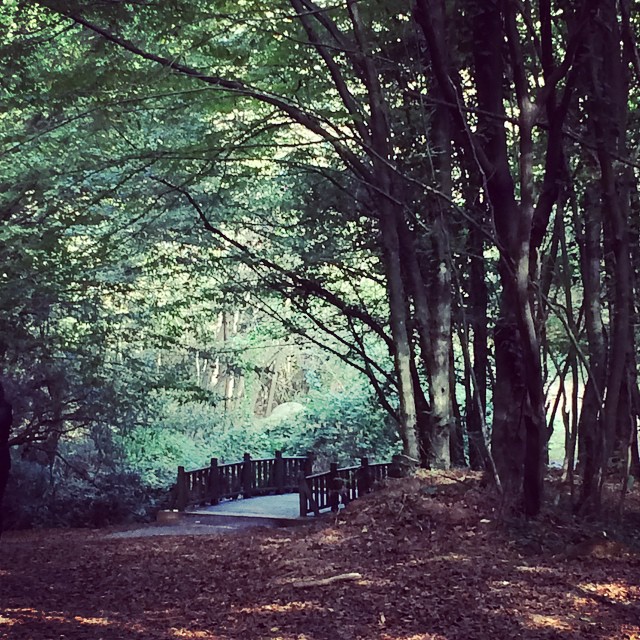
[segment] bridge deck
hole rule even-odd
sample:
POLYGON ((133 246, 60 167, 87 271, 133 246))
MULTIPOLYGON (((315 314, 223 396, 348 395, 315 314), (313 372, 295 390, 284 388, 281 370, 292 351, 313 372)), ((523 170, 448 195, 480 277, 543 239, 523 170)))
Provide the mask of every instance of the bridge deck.
POLYGON ((183 512, 183 516, 201 524, 232 524, 239 523, 270 526, 289 526, 313 522, 315 516, 299 517, 299 497, 297 493, 274 495, 233 500, 226 500, 215 506, 195 506, 188 508, 183 512))
POLYGON ((186 513, 213 514, 272 517, 277 518, 299 518, 299 497, 297 493, 290 494, 274 495, 244 499, 226 500, 215 506, 195 507, 187 508, 186 513))

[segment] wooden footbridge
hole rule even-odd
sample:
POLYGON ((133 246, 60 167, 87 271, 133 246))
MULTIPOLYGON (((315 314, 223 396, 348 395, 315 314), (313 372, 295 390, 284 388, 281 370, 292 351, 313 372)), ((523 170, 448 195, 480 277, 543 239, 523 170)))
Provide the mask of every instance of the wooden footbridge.
POLYGON ((187 514, 202 516, 220 514, 260 515, 265 518, 281 516, 286 504, 290 514, 292 501, 288 494, 298 494, 298 520, 306 519, 310 515, 317 516, 328 510, 337 511, 341 503, 345 504, 375 489, 388 475, 391 463, 369 463, 368 458, 362 458, 359 465, 340 468, 335 462, 331 464, 329 470, 314 474, 314 456, 310 453, 305 456, 287 457, 277 450, 273 458, 254 459, 246 452, 242 461, 220 464, 217 458, 212 458, 209 467, 188 471, 179 466, 177 481, 172 491, 171 508, 187 514), (230 501, 236 501, 237 507, 231 506, 230 501), (249 497, 253 507, 247 508, 249 497), (282 496, 283 500, 278 500, 273 496, 282 496))

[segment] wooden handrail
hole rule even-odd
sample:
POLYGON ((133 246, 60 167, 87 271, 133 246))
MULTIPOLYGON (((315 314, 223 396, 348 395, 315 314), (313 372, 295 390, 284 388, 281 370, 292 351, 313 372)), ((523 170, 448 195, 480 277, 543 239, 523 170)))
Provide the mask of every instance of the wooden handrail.
POLYGON ((245 453, 242 461, 220 464, 217 458, 212 458, 208 467, 187 471, 182 466, 178 468, 177 481, 173 492, 172 507, 182 510, 191 505, 217 504, 220 500, 263 495, 273 493, 298 492, 299 477, 312 473, 313 455, 284 457, 281 451, 276 451, 273 458, 252 459, 249 453, 245 453))
POLYGON ((391 463, 378 463, 370 464, 367 458, 362 458, 360 465, 341 468, 334 462, 328 471, 311 475, 301 478, 299 490, 300 496, 300 516, 303 517, 311 513, 318 515, 321 510, 329 508, 337 513, 341 502, 346 505, 350 501, 368 493, 375 489, 376 485, 387 477, 391 463))
POLYGON ((281 451, 276 451, 273 458, 252 459, 249 453, 245 453, 242 461, 220 464, 217 458, 212 458, 208 467, 187 471, 181 465, 178 469, 177 481, 173 491, 172 507, 181 510, 193 505, 218 504, 220 500, 266 495, 298 492, 300 496, 300 516, 304 517, 311 513, 318 514, 328 508, 335 512, 341 503, 345 504, 373 490, 379 482, 387 477, 391 463, 378 463, 370 464, 367 458, 362 458, 360 465, 339 468, 337 463, 331 463, 329 471, 313 474, 313 454, 309 453, 305 456, 283 456, 281 451))

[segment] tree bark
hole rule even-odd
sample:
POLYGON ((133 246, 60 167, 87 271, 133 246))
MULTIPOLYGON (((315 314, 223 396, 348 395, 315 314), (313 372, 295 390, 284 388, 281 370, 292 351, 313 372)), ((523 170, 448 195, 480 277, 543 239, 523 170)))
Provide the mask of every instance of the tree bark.
POLYGON ((4 523, 4 512, 3 501, 10 473, 11 463, 10 448, 8 443, 13 420, 12 407, 10 403, 6 400, 3 387, 0 383, 0 535, 2 534, 4 523))
POLYGON ((402 276, 399 239, 395 216, 390 212, 391 202, 381 203, 381 213, 380 226, 389 305, 390 325, 394 348, 394 366, 398 382, 398 390, 400 409, 400 418, 399 431, 403 445, 403 453, 415 459, 419 459, 420 455, 417 432, 417 414, 412 375, 412 352, 407 325, 406 308, 406 294, 402 276))
MULTIPOLYGON (((600 433, 586 436, 585 447, 591 449, 586 456, 580 507, 597 506, 609 459, 616 446, 617 427, 622 422, 628 425, 628 410, 624 401, 624 385, 629 376, 630 358, 630 332, 632 285, 628 217, 629 195, 629 182, 624 170, 618 170, 612 156, 626 157, 626 128, 628 117, 629 70, 623 56, 619 27, 617 3, 613 0, 606 0, 599 5, 598 21, 594 23, 587 65, 590 79, 589 123, 594 134, 597 158, 600 175, 601 203, 606 214, 603 218, 604 243, 610 249, 605 256, 609 272, 615 275, 609 297, 611 325, 608 365, 606 375, 606 388, 600 433)), ((628 449, 629 427, 625 425, 624 449, 628 449)))
POLYGON ((469 439, 469 461, 472 469, 487 469, 484 427, 486 422, 488 349, 487 309, 488 303, 488 291, 485 279, 484 244, 484 238, 479 226, 483 224, 483 220, 477 218, 477 224, 472 225, 470 231, 470 265, 469 288, 470 323, 473 337, 473 396, 470 400, 467 410, 467 428, 469 439))

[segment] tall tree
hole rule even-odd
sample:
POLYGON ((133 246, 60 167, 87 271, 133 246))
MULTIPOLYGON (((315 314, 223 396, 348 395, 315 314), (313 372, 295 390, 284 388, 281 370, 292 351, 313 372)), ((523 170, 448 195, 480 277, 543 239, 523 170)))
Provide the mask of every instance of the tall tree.
POLYGON ((459 70, 453 65, 448 54, 453 49, 435 29, 429 16, 446 13, 445 4, 434 0, 418 0, 416 16, 424 32, 434 73, 460 130, 466 132, 462 149, 481 174, 491 208, 496 245, 500 252, 500 275, 502 286, 500 313, 494 332, 496 367, 496 384, 494 390, 493 451, 506 495, 514 497, 522 487, 524 510, 534 516, 541 507, 544 466, 544 449, 547 437, 541 367, 539 330, 535 322, 536 291, 538 280, 538 252, 557 196, 562 167, 562 128, 572 95, 572 83, 569 78, 559 99, 556 94, 557 85, 569 73, 585 35, 585 25, 592 11, 591 3, 584 2, 570 24, 563 58, 558 63, 553 40, 550 2, 539 2, 535 17, 529 4, 519 10, 514 3, 496 1, 463 3, 463 17, 471 34, 472 68, 477 104, 477 128, 471 125, 466 107, 468 100, 460 81, 459 70), (546 148, 542 156, 544 177, 536 198, 534 131, 544 113, 548 129, 546 148), (504 83, 511 85, 515 97, 514 116, 507 116, 504 83), (517 134, 512 147, 506 122, 517 126, 517 134), (515 167, 510 160, 514 151, 518 159, 515 167))

